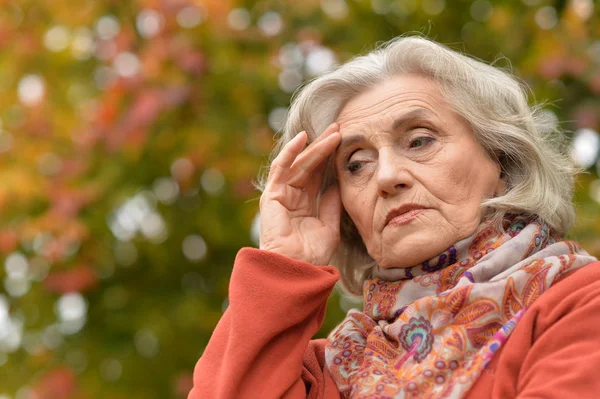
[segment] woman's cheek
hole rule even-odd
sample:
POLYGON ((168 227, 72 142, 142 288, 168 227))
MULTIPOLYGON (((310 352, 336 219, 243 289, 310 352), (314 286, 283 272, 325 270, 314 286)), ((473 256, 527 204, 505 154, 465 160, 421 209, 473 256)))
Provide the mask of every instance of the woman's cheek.
POLYGON ((365 210, 370 208, 365 208, 365 199, 361 197, 360 190, 352 189, 354 190, 342 189, 341 193, 342 203, 343 206, 346 211, 357 228, 360 234, 364 237, 365 231, 365 225, 366 219, 371 217, 365 210))

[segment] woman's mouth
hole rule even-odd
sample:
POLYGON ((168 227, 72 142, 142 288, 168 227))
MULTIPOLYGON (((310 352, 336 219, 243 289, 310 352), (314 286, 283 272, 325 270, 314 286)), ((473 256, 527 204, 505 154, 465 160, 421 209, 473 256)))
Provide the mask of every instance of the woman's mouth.
POLYGON ((414 220, 421 214, 426 210, 421 208, 419 209, 413 209, 393 217, 387 224, 388 226, 399 225, 405 225, 410 223, 414 220))

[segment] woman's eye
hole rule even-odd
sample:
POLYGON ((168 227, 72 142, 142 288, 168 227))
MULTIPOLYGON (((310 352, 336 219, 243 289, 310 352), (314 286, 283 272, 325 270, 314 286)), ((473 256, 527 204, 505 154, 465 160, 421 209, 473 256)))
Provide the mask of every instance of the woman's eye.
POLYGON ((358 161, 351 161, 350 163, 349 161, 345 167, 345 169, 352 173, 358 172, 358 171, 362 166, 362 162, 358 161))
POLYGON ((415 139, 410 142, 409 147, 412 148, 417 148, 422 147, 428 144, 433 141, 434 141, 434 138, 426 136, 422 136, 415 139))

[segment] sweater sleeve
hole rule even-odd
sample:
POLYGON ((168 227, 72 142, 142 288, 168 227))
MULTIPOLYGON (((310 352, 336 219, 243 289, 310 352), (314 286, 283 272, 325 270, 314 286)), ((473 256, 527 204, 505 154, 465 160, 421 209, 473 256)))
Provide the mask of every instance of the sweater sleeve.
POLYGON ((323 376, 319 369, 322 359, 318 359, 323 344, 309 344, 311 338, 321 326, 325 315, 327 299, 339 277, 339 273, 335 268, 327 266, 316 266, 273 253, 245 247, 237 255, 230 282, 229 293, 229 307, 219 322, 204 352, 194 369, 194 386, 187 399, 306 398, 309 388, 312 396, 326 387, 313 385, 323 383, 323 376))
POLYGON ((600 390, 600 379, 597 374, 600 367, 600 290, 600 263, 591 267, 587 267, 557 285, 555 293, 556 301, 545 301, 539 309, 531 330, 534 342, 527 354, 521 367, 517 389, 517 398, 522 399, 544 398, 549 399, 575 399, 598 398, 600 390))

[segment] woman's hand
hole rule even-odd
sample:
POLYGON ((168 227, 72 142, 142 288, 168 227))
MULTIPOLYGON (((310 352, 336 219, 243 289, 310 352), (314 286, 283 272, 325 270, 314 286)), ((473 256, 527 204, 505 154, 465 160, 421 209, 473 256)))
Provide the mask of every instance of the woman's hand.
POLYGON ((316 140, 303 150, 308 137, 304 131, 300 133, 287 143, 276 158, 272 162, 266 186, 260 200, 260 249, 271 251, 316 265, 327 265, 339 243, 340 237, 339 229, 341 210, 341 200, 337 185, 331 186, 321 197, 319 206, 317 202, 328 158, 340 143, 341 136, 337 130, 339 125, 333 123, 316 140))

